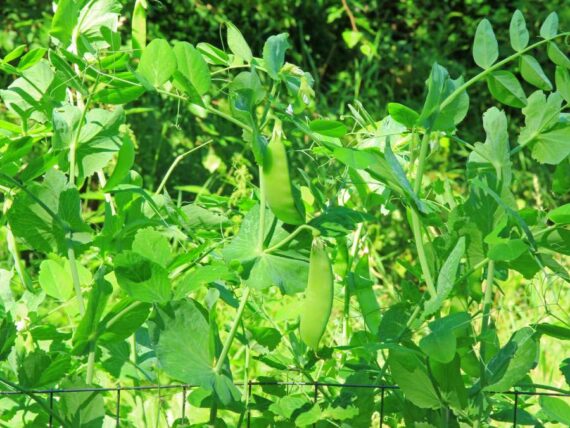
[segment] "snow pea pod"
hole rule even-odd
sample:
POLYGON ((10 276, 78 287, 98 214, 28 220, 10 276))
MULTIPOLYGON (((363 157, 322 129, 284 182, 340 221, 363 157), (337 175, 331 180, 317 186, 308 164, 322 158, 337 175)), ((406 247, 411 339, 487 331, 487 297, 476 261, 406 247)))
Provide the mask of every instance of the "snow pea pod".
POLYGON ((283 134, 280 122, 276 122, 273 130, 272 137, 268 145, 262 170, 263 178, 262 182, 263 184, 268 205, 277 218, 287 224, 298 225, 305 223, 305 218, 303 205, 296 196, 296 188, 292 186, 289 170, 289 166, 285 146, 283 142, 283 134))
POLYGON ((332 266, 322 240, 315 237, 311 249, 309 269, 308 282, 300 315, 300 336, 303 342, 316 351, 320 340, 324 333, 331 313, 334 290, 334 280, 332 266))

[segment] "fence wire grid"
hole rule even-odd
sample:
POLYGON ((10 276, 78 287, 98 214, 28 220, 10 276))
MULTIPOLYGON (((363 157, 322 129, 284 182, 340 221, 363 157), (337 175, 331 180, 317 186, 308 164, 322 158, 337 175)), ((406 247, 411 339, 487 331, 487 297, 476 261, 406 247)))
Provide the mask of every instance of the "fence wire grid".
MULTIPOLYGON (((91 392, 96 394, 108 392, 115 393, 115 427, 121 426, 121 417, 120 408, 122 391, 145 391, 178 390, 182 391, 181 412, 180 416, 183 421, 187 415, 186 404, 188 391, 199 387, 199 385, 183 384, 170 384, 168 385, 150 385, 82 388, 55 389, 19 390, 0 390, 0 397, 15 395, 26 395, 32 398, 39 396, 47 396, 49 411, 49 428, 60 425, 54 425, 54 397, 62 394, 91 392)), ((384 428, 384 402, 386 390, 400 390, 398 385, 359 384, 322 382, 292 382, 285 381, 281 382, 257 381, 250 381, 246 384, 237 382, 235 386, 242 386, 247 385, 247 402, 252 395, 254 386, 288 386, 311 387, 313 391, 313 402, 317 403, 319 395, 319 388, 323 387, 334 388, 354 388, 377 389, 380 395, 379 428, 384 428)), ((549 391, 525 391, 512 390, 501 392, 489 391, 485 393, 493 395, 500 394, 513 396, 513 407, 512 418, 513 428, 518 426, 517 418, 519 407, 519 397, 524 396, 538 397, 542 396, 570 398, 570 393, 549 391)), ((246 410, 246 427, 251 427, 251 405, 246 410)))

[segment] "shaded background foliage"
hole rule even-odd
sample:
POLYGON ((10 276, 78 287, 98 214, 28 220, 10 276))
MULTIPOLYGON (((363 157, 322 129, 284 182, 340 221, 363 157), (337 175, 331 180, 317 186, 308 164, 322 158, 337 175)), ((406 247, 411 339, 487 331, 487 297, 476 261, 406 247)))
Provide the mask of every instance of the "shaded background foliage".
MULTIPOLYGON (((418 110, 421 106, 426 80, 433 62, 438 62, 449 69, 452 76, 473 76, 477 68, 471 57, 470 47, 478 21, 483 17, 489 17, 494 23, 499 46, 508 46, 508 25, 513 10, 520 9, 527 18, 532 33, 538 33, 538 26, 551 10, 558 10, 562 28, 570 21, 570 11, 565 0, 549 0, 547 9, 541 0, 499 1, 470 0, 426 1, 347 1, 360 40, 352 48, 348 33, 353 29, 350 17, 341 0, 271 0, 267 1, 243 0, 204 1, 192 0, 149 0, 149 38, 160 37, 170 40, 205 41, 217 45, 222 43, 221 24, 227 20, 237 23, 254 51, 260 52, 268 36, 287 31, 293 48, 288 51, 289 59, 314 76, 319 113, 344 114, 348 103, 360 101, 375 119, 384 116, 387 102, 398 101, 418 110)), ((141 172, 149 184, 158 185, 156 181, 166 170, 176 156, 194 145, 199 134, 195 118, 183 112, 175 101, 164 101, 156 97, 156 109, 132 116, 129 121, 140 145, 138 164, 143 168, 141 172)), ((0 33, 0 54, 4 54, 20 44, 27 44, 31 47, 47 44, 52 1, 43 0, 21 1, 7 0, 0 10, 3 26, 0 33)), ((480 117, 491 99, 486 88, 482 84, 471 96, 472 113, 466 120, 466 129, 480 129, 480 117)), ((187 168, 181 168, 172 176, 172 184, 194 182, 208 172, 199 156, 183 161, 187 168)), ((217 141, 221 159, 232 159, 231 138, 222 140, 214 129, 207 129, 217 141)), ((216 130, 229 130, 224 135, 232 135, 232 126, 219 120, 216 130)), ((125 1, 123 14, 128 20, 134 2, 125 1)), ((0 76, 0 85, 5 88, 8 76, 0 76)), ((482 139, 483 135, 465 135, 465 139, 482 139)), ((151 100, 147 98, 143 102, 147 107, 151 100)))
MULTIPOLYGON (((471 55, 471 45, 478 21, 485 16, 492 20, 500 47, 508 47, 508 28, 512 11, 519 8, 526 17, 531 33, 537 34, 539 25, 550 11, 558 10, 561 28, 570 23, 570 11, 565 0, 551 0, 547 9, 541 0, 497 1, 474 0, 470 1, 347 1, 346 8, 341 0, 283 1, 224 0, 212 2, 193 0, 149 0, 148 39, 160 37, 170 40, 203 41, 219 46, 224 46, 222 22, 235 22, 254 51, 260 52, 268 36, 287 31, 292 48, 287 52, 288 60, 310 72, 315 80, 317 111, 324 116, 343 116, 349 104, 360 102, 375 119, 385 116, 387 102, 398 101, 420 111, 425 91, 425 83, 433 62, 442 63, 454 78, 462 74, 468 79, 478 72, 471 55), (350 37, 354 28, 359 32, 355 39, 350 37)), ((211 138, 215 144, 198 154, 184 159, 170 178, 173 187, 184 190, 180 196, 187 200, 194 199, 196 189, 183 187, 189 183, 200 184, 219 193, 239 192, 245 181, 252 180, 253 160, 235 127, 222 119, 209 118, 207 124, 188 112, 176 100, 163 98, 156 94, 146 94, 128 113, 132 136, 138 146, 136 165, 148 186, 155 188, 176 157, 211 138)), ((27 44, 30 48, 47 45, 52 2, 45 0, 18 1, 9 0, 1 7, 0 56, 21 44, 27 44)), ((551 192, 554 175, 554 167, 536 165, 521 154, 512 161, 521 164, 521 176, 515 185, 518 194, 532 205, 554 205, 551 192)), ((460 137, 468 141, 483 141, 481 114, 494 104, 486 86, 481 84, 470 95, 471 109, 460 137)), ((435 181, 439 172, 460 181, 464 178, 453 173, 460 168, 468 152, 461 146, 452 143, 432 160, 435 181)), ((310 164, 301 152, 292 159, 297 168, 318 167, 321 185, 336 175, 325 165, 310 164)), ((394 231, 385 244, 393 251, 403 246, 402 238, 408 239, 409 230, 394 231)), ((126 22, 122 29, 128 39, 133 1, 124 1, 123 15, 126 22)), ((380 228, 392 223, 390 217, 379 215, 380 228)), ((508 125, 513 129, 518 128, 520 116, 515 115, 508 125)), ((9 76, 1 75, 0 86, 5 87, 9 82, 9 76)), ((545 72, 553 76, 552 66, 546 60, 545 72)), ((570 200, 569 196, 557 195, 562 203, 570 200)), ((526 82, 522 82, 527 93, 532 89, 526 82)), ((503 106, 508 115, 512 108, 503 106)))

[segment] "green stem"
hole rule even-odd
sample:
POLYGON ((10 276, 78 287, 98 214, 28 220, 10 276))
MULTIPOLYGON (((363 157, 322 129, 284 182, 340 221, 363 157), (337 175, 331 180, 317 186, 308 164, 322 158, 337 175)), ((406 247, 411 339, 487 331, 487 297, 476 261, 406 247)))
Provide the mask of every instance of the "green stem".
POLYGON ((455 90, 440 104, 440 111, 454 101, 457 96, 458 96, 469 87, 485 77, 489 74, 530 51, 538 47, 555 39, 562 37, 570 36, 570 32, 566 32, 557 35, 549 39, 545 39, 533 44, 522 50, 498 62, 469 80, 455 90))
POLYGON ((266 204, 266 192, 264 183, 263 172, 263 167, 260 165, 258 169, 259 173, 260 204, 259 209, 259 223, 258 236, 257 249, 260 254, 263 250, 265 238, 265 226, 266 204))
POLYGON ((91 341, 89 348, 86 377, 86 384, 91 386, 93 382, 94 370, 95 356, 96 346, 94 341, 91 341))
POLYGON ((228 336, 226 339, 222 350, 214 368, 214 373, 219 373, 222 368, 232 343, 245 308, 250 292, 250 287, 245 287, 241 298, 239 306, 228 336))
MULTIPOLYGON (((489 261, 487 269, 486 289, 485 290, 483 305, 483 312, 481 332, 480 359, 480 388, 482 392, 486 385, 486 340, 487 340, 486 336, 489 325, 490 312, 492 300, 492 287, 494 279, 494 261, 489 261)), ((483 419, 484 408, 483 401, 483 395, 479 399, 479 422, 483 419)))
POLYGON ((210 144, 213 140, 210 139, 204 143, 189 150, 177 156, 167 171, 163 179, 154 194, 159 194, 165 188, 166 184, 172 173, 176 167, 181 161, 192 153, 210 144))
POLYGON ((484 388, 485 365, 486 357, 486 340, 485 336, 489 327, 490 315, 493 293, 492 291, 494 278, 494 261, 490 260, 488 264, 487 271, 486 286, 484 295, 481 334, 482 338, 481 347, 481 361, 483 366, 483 370, 481 374, 482 384, 484 388))
POLYGON ((285 238, 276 244, 268 248, 263 252, 267 253, 271 253, 281 248, 287 244, 291 241, 304 230, 309 230, 315 233, 320 233, 317 229, 309 225, 305 224, 300 226, 285 238))
POLYGON ((225 119, 226 120, 242 128, 251 132, 252 128, 248 125, 247 125, 228 114, 211 106, 206 106, 206 110, 211 113, 225 119))
MULTIPOLYGON (((420 264, 426 285, 431 296, 435 296, 437 293, 432 275, 427 258, 423 241, 421 222, 419 215, 415 209, 411 209, 411 214, 412 230, 420 264)), ((422 139, 418 163, 418 167, 414 184, 414 192, 419 198, 420 196, 422 180, 429 146, 430 133, 429 130, 424 135, 422 139)))
POLYGON ((69 181, 70 185, 75 186, 75 171, 77 144, 78 146, 81 131, 85 121, 86 114, 88 109, 87 106, 90 100, 91 95, 87 101, 87 105, 84 106, 82 113, 76 132, 72 141, 69 148, 69 161, 70 165, 69 170, 69 181))
POLYGON ((68 242, 68 254, 69 264, 71 272, 74 289, 78 303, 79 307, 79 313, 83 316, 85 312, 85 307, 82 295, 79 277, 74 250, 71 242, 68 242))

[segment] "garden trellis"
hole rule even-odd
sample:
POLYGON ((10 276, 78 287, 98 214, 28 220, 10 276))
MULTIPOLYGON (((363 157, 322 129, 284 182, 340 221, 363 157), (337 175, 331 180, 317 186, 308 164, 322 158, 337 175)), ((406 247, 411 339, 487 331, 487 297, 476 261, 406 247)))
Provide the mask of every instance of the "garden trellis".
MULTIPOLYGON (((60 426, 54 420, 54 413, 57 414, 55 397, 65 394, 84 393, 111 393, 115 395, 115 399, 108 398, 115 403, 114 420, 117 427, 121 426, 121 392, 138 392, 149 393, 153 391, 181 391, 181 410, 180 419, 185 420, 187 416, 187 393, 193 389, 199 387, 198 385, 178 384, 169 385, 158 385, 120 386, 103 388, 47 389, 25 391, 13 390, 0 390, 0 397, 14 395, 45 396, 49 407, 49 428, 60 426)), ((399 386, 391 385, 358 384, 322 382, 279 382, 257 381, 250 380, 247 384, 247 402, 251 399, 256 387, 267 386, 281 386, 306 388, 311 390, 314 403, 318 402, 320 388, 346 389, 355 388, 362 388, 374 390, 381 400, 378 404, 379 428, 385 427, 384 401, 386 392, 399 390, 399 386)), ((557 391, 534 391, 512 390, 503 392, 488 392, 488 394, 500 394, 511 396, 513 400, 511 421, 514 428, 518 427, 519 397, 562 397, 570 400, 570 392, 557 391)), ((255 406, 249 406, 245 411, 245 426, 250 427, 252 410, 255 411, 255 406)), ((236 383, 237 386, 243 387, 244 384, 236 383)))

